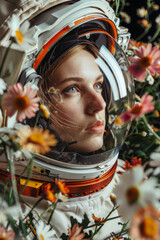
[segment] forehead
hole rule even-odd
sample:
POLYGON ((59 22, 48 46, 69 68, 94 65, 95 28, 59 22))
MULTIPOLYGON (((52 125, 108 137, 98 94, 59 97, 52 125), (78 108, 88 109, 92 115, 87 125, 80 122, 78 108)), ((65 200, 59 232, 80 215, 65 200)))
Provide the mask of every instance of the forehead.
POLYGON ((54 72, 53 70, 52 79, 52 83, 56 84, 56 85, 60 83, 65 79, 68 78, 80 78, 85 79, 92 78, 96 78, 101 74, 102 74, 98 66, 95 61, 95 57, 89 52, 85 50, 81 50, 81 51, 75 53, 71 55, 66 57, 63 61, 58 67, 54 72))

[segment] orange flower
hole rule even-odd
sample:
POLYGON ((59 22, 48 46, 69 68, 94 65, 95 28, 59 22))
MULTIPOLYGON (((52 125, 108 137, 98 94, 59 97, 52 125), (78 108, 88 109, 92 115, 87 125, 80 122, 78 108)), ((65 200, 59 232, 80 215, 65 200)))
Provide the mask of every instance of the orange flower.
POLYGON ((103 222, 100 224, 104 224, 106 222, 104 221, 103 223, 104 217, 103 219, 99 218, 98 218, 93 214, 92 213, 92 217, 95 222, 103 222))
POLYGON ((125 170, 127 170, 132 168, 138 165, 142 165, 142 161, 141 163, 142 159, 140 158, 134 157, 130 160, 132 161, 130 162, 126 160, 125 161, 123 166, 121 167, 125 170))
POLYGON ((159 240, 160 238, 160 220, 159 222, 160 217, 160 213, 155 207, 151 206, 147 206, 146 208, 143 208, 138 211, 134 216, 131 223, 130 234, 131 237, 133 237, 133 239, 148 240, 159 240))
POLYGON ((154 112, 157 118, 158 117, 160 116, 160 115, 158 111, 156 109, 154 112))
POLYGON ((149 23, 147 20, 143 19, 144 20, 140 20, 137 22, 141 24, 145 27, 146 27, 150 24, 149 23))
POLYGON ((49 134, 49 130, 42 130, 44 129, 34 127, 34 128, 23 127, 18 131, 17 135, 18 135, 19 142, 23 147, 25 149, 29 151, 34 151, 35 153, 39 153, 44 154, 49 151, 50 151, 50 146, 54 146, 57 144, 57 140, 56 140, 54 135, 53 134, 49 134))
POLYGON ((44 192, 45 198, 51 202, 56 202, 56 198, 53 193, 53 191, 55 190, 51 189, 51 183, 48 183, 44 188, 44 192))
POLYGON ((156 132, 160 130, 153 125, 151 125, 151 128, 156 132))
POLYGON ((62 194, 66 194, 70 192, 69 191, 68 187, 66 187, 64 182, 61 180, 57 181, 59 180, 55 179, 55 182, 59 189, 62 194))

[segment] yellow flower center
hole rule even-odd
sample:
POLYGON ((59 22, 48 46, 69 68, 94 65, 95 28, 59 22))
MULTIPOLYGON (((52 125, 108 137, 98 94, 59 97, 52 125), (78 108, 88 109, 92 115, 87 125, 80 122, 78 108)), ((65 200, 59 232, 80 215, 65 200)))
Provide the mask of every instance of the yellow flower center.
POLYGON ((156 236, 157 232, 157 226, 156 222, 152 217, 148 216, 144 218, 142 224, 141 223, 141 228, 142 234, 146 237, 150 238, 154 238, 156 236))
POLYGON ((23 37, 22 33, 18 30, 16 30, 15 33, 16 38, 19 44, 22 44, 23 42, 23 37))
POLYGON ((129 188, 126 192, 126 197, 128 201, 128 202, 130 205, 135 203, 135 201, 136 203, 139 197, 139 191, 137 187, 133 186, 129 188))
POLYGON ((33 133, 28 137, 28 142, 36 144, 38 144, 42 145, 44 142, 44 138, 42 134, 37 132, 33 133))
POLYGON ((26 109, 29 105, 29 100, 27 96, 19 95, 17 95, 14 101, 14 105, 15 107, 18 111, 22 111, 26 109))
POLYGON ((115 125, 120 126, 122 126, 122 122, 120 118, 118 116, 115 120, 115 125))
POLYGON ((44 238, 42 234, 40 234, 41 239, 44 240, 44 238))
POLYGON ((146 56, 142 58, 141 59, 139 63, 142 68, 146 68, 150 66, 152 61, 152 58, 150 56, 146 56))

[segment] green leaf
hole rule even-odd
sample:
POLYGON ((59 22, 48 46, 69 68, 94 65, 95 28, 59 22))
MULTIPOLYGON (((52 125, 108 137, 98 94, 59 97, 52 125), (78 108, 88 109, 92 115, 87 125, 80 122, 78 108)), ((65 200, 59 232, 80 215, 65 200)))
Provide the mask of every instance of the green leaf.
POLYGON ((70 219, 71 225, 71 229, 74 225, 74 224, 78 223, 79 224, 77 220, 78 219, 76 219, 71 216, 70 219))
POLYGON ((84 215, 84 219, 83 217, 82 222, 81 224, 83 228, 86 228, 90 222, 90 221, 86 213, 84 215))

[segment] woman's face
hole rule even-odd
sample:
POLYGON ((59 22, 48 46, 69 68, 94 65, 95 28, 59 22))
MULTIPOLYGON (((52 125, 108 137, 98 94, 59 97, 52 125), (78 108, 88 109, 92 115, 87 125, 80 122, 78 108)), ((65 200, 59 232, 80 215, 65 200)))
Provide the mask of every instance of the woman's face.
POLYGON ((103 75, 99 68, 95 62, 94 56, 85 50, 81 50, 81 51, 72 55, 65 60, 56 70, 52 75, 50 85, 49 87, 53 87, 60 90, 61 100, 56 102, 55 105, 57 111, 53 110, 55 113, 55 115, 59 122, 59 124, 52 122, 52 127, 55 131, 61 138, 63 140, 69 143, 76 141, 76 143, 70 145, 70 149, 77 152, 90 152, 95 151, 101 148, 103 144, 103 139, 105 124, 105 110, 106 104, 102 96, 102 85, 104 80, 103 75))

